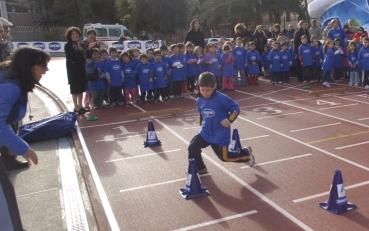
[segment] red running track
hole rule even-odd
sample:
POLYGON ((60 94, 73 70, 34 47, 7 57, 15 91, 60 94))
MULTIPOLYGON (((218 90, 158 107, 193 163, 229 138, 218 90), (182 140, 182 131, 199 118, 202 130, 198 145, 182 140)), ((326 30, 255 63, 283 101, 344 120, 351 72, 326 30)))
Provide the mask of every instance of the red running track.
POLYGON ((369 187, 369 161, 367 157, 369 145, 369 99, 366 93, 357 88, 349 88, 346 95, 326 95, 318 98, 310 97, 306 91, 295 85, 273 86, 264 81, 260 86, 244 88, 227 94, 239 101, 242 111, 233 128, 238 128, 243 146, 252 145, 256 157, 257 165, 251 168, 241 164, 220 162, 210 149, 205 150, 205 161, 210 174, 202 177, 203 184, 209 189, 211 196, 192 200, 183 200, 178 192, 179 188, 184 187, 187 168, 187 144, 198 131, 198 120, 194 99, 190 97, 152 105, 145 104, 138 107, 127 107, 107 108, 93 113, 99 116, 99 121, 87 122, 83 116, 78 121, 90 155, 95 166, 112 211, 108 216, 111 223, 116 223, 123 230, 190 230, 194 229, 205 230, 362 230, 369 229, 369 200, 367 194, 369 187), (358 205, 359 209, 337 216, 319 208, 318 204, 328 198, 328 191, 336 168, 342 169, 347 198, 358 205), (173 108, 181 106, 184 110, 183 114, 176 117, 158 118, 155 122, 155 127, 163 146, 156 148, 144 148, 143 143, 146 137, 147 120, 133 121, 128 119, 127 114, 134 112, 173 108))

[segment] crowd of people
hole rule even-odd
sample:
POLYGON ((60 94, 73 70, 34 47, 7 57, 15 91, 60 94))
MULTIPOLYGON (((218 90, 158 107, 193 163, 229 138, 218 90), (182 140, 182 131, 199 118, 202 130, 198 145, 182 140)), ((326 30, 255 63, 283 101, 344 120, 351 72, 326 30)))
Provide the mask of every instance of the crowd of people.
POLYGON ((330 87, 332 82, 349 79, 349 85, 368 89, 369 63, 368 33, 361 27, 354 31, 350 24, 346 24, 342 27, 337 19, 333 19, 324 29, 317 25, 316 21, 312 20, 310 29, 306 21, 300 20, 296 31, 290 24, 285 31, 276 23, 271 30, 265 31, 262 25, 257 25, 252 33, 245 24, 239 23, 234 27, 234 38, 231 42, 224 37, 218 42, 205 44, 204 34, 201 30, 199 21, 194 18, 183 43, 172 44, 168 46, 164 45, 157 49, 148 48, 144 54, 137 49, 121 51, 114 47, 107 48, 96 40, 96 33, 92 30, 87 33, 87 39, 83 41, 81 31, 75 27, 69 28, 66 33, 67 41, 65 48, 69 84, 73 99, 75 112, 82 114, 91 108, 98 108, 106 106, 129 105, 133 103, 155 103, 196 93, 196 82, 200 73, 207 71, 213 73, 217 80, 217 88, 223 91, 234 90, 238 83, 249 85, 257 85, 259 75, 270 76, 271 83, 276 84, 289 83, 291 75, 296 76, 299 81, 306 84, 320 81, 325 87, 330 87))

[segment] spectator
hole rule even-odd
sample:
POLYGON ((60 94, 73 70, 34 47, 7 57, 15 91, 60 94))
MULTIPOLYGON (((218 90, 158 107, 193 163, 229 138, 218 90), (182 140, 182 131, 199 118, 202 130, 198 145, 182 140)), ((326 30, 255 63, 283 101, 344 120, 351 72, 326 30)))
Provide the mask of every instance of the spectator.
POLYGON ((253 35, 256 45, 256 50, 261 54, 264 50, 264 48, 267 43, 267 38, 264 31, 263 30, 263 26, 261 25, 257 25, 255 31, 253 35))
POLYGON ((360 42, 362 35, 366 35, 364 36, 368 37, 368 33, 365 31, 363 27, 359 27, 358 31, 354 34, 352 39, 355 41, 360 42))
POLYGON ((311 22, 311 26, 309 30, 309 34, 311 35, 311 38, 315 38, 319 40, 323 39, 322 38, 322 32, 323 32, 322 28, 318 25, 317 26, 317 22, 316 19, 312 19, 311 22))
POLYGON ((327 26, 324 28, 322 37, 323 37, 324 40, 327 40, 328 38, 328 34, 332 28, 333 22, 331 21, 329 22, 328 22, 327 26))
POLYGON ((79 28, 75 27, 69 27, 66 32, 66 36, 67 42, 64 48, 66 56, 66 66, 68 79, 68 83, 70 86, 70 92, 72 95, 74 107, 74 111, 80 114, 83 114, 87 111, 82 107, 83 93, 85 90, 86 79, 85 64, 85 50, 81 43, 81 32, 79 28))
POLYGON ((285 36, 290 40, 293 38, 295 30, 291 24, 289 24, 288 27, 288 29, 284 31, 285 36))
POLYGON ((340 26, 338 19, 333 19, 332 22, 332 28, 328 33, 328 38, 334 41, 336 39, 340 39, 340 46, 343 47, 347 43, 347 39, 346 35, 344 31, 340 26))
POLYGON ((23 230, 15 194, 14 189, 8 177, 2 162, 3 154, 4 150, 15 155, 22 156, 30 163, 38 164, 38 159, 37 155, 27 143, 14 132, 10 125, 17 123, 23 119, 27 110, 28 96, 28 92, 31 92, 42 77, 48 70, 47 65, 50 59, 49 55, 42 51, 34 48, 24 47, 16 51, 11 61, 3 62, 0 67, 4 68, 0 75, 1 80, 0 89, 1 94, 0 101, 0 145, 2 154, 0 158, 0 222, 1 230, 23 230))
POLYGON ((139 39, 142 40, 149 40, 149 37, 146 31, 144 30, 142 30, 139 36, 139 39))
POLYGON ((194 46, 199 46, 203 48, 204 50, 205 46, 204 34, 201 30, 200 27, 200 23, 198 19, 196 18, 197 19, 193 19, 190 24, 190 28, 185 37, 185 43, 190 42, 194 44, 194 46))
POLYGON ((298 51, 301 44, 302 44, 301 38, 304 34, 307 38, 307 43, 310 43, 310 37, 307 27, 308 29, 308 25, 306 21, 302 20, 300 20, 298 24, 299 29, 295 32, 293 40, 294 48, 294 52, 296 59, 297 57, 296 68, 297 76, 299 81, 302 82, 303 80, 303 76, 301 63, 298 59, 298 51))
POLYGON ((271 38, 275 40, 277 40, 277 38, 281 35, 281 31, 280 26, 279 24, 274 24, 273 27, 273 29, 271 33, 271 38))
POLYGON ((345 34, 347 39, 350 40, 352 40, 353 36, 353 33, 352 28, 349 27, 349 24, 345 24, 343 28, 345 34))

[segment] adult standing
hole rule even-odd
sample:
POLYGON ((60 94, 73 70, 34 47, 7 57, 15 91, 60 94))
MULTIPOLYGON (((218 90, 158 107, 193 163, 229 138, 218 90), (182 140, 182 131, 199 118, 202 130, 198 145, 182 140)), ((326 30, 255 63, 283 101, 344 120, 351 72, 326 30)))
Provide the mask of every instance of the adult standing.
POLYGON ((185 37, 185 43, 190 42, 191 42, 195 45, 193 46, 199 46, 203 48, 204 50, 205 46, 204 33, 201 31, 200 24, 199 20, 196 18, 192 20, 190 24, 190 28, 185 37))
POLYGON ((302 70, 301 62, 300 61, 298 57, 298 52, 299 48, 302 43, 301 38, 304 35, 306 35, 308 40, 308 43, 310 43, 310 36, 308 30, 308 25, 306 21, 302 20, 300 20, 298 24, 298 29, 295 33, 293 38, 294 44, 294 53, 296 61, 296 68, 298 80, 301 82, 303 81, 302 70))
POLYGON ((363 27, 359 27, 358 31, 354 34, 353 39, 353 40, 357 42, 361 42, 361 39, 363 36, 368 37, 368 33, 365 31, 363 27))
POLYGON ((318 25, 317 26, 317 22, 316 19, 312 19, 311 22, 311 26, 309 30, 309 34, 310 34, 312 38, 315 38, 319 40, 322 39, 322 32, 323 32, 322 28, 318 25))
POLYGON ((264 51, 264 48, 267 43, 267 38, 262 25, 257 25, 254 32, 253 37, 255 41, 256 45, 256 48, 260 54, 264 51))
MULTIPOLYGON (((50 59, 49 55, 42 51, 34 48, 24 47, 16 51, 11 61, 2 62, 3 69, 0 74, 0 147, 15 155, 23 156, 29 163, 38 164, 38 158, 36 154, 23 139, 16 135, 10 124, 16 124, 23 119, 26 113, 28 100, 28 92, 32 91, 41 78, 48 70, 47 65, 50 59)), ((13 186, 9 180, 1 159, 0 164, 0 220, 1 230, 23 230, 18 208, 13 186)))
POLYGON ((69 27, 66 32, 66 36, 67 42, 64 48, 66 56, 66 64, 68 80, 68 84, 70 85, 70 92, 72 95, 74 107, 74 111, 80 114, 84 114, 86 112, 82 105, 83 96, 83 92, 85 91, 86 78, 85 65, 85 50, 81 43, 81 37, 82 35, 80 29, 76 27, 69 27))
POLYGON ((333 42, 336 39, 340 39, 340 43, 341 47, 344 47, 347 43, 347 39, 346 35, 344 31, 340 26, 338 19, 333 19, 332 22, 332 28, 328 33, 328 38, 332 40, 333 42))

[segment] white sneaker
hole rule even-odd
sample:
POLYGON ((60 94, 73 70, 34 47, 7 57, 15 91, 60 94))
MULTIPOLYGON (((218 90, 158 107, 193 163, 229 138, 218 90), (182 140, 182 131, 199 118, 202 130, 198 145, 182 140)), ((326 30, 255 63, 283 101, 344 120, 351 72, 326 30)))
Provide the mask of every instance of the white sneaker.
POLYGON ((329 82, 325 81, 325 83, 324 81, 322 85, 327 87, 330 88, 331 86, 329 82))
POLYGON ((255 158, 253 154, 253 150, 252 150, 251 146, 248 146, 247 148, 249 152, 250 158, 248 162, 246 163, 251 167, 253 167, 255 164, 255 158))

